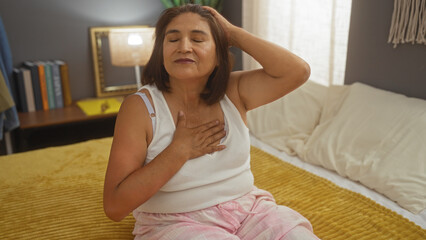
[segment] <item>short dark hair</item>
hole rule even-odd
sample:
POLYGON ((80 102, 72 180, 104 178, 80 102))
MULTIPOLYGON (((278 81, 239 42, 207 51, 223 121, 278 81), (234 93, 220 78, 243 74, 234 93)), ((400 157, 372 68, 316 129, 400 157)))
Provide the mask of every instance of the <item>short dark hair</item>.
POLYGON ((218 102, 224 97, 232 67, 232 62, 231 55, 229 51, 228 40, 226 34, 221 26, 210 12, 199 5, 193 4, 188 4, 181 6, 167 9, 163 11, 156 25, 155 34, 155 41, 153 51, 150 59, 143 69, 142 80, 142 84, 155 84, 159 90, 168 92, 170 91, 169 76, 164 66, 163 59, 163 44, 165 37, 165 32, 168 25, 174 18, 184 13, 196 13, 206 20, 210 28, 216 47, 216 56, 218 65, 210 75, 204 91, 200 95, 205 102, 210 105, 218 102))

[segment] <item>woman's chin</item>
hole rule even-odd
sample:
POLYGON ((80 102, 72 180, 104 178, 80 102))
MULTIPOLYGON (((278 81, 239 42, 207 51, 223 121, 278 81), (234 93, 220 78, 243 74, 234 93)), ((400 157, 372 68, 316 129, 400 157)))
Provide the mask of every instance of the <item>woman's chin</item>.
POLYGON ((169 77, 171 81, 175 80, 180 81, 196 81, 203 82, 203 80, 208 79, 208 75, 202 75, 198 73, 190 72, 183 72, 178 74, 168 75, 171 77, 169 77))

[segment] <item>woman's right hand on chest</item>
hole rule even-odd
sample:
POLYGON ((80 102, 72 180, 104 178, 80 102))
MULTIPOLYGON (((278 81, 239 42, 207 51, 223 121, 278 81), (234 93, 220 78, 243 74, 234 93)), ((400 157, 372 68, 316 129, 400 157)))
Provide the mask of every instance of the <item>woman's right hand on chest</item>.
POLYGON ((179 151, 179 154, 184 154, 188 160, 192 159, 211 153, 223 150, 227 146, 218 144, 218 143, 226 134, 223 124, 216 120, 206 123, 200 125, 193 128, 187 127, 187 122, 185 114, 183 111, 179 111, 176 126, 176 130, 171 145, 174 145, 176 151, 179 151))

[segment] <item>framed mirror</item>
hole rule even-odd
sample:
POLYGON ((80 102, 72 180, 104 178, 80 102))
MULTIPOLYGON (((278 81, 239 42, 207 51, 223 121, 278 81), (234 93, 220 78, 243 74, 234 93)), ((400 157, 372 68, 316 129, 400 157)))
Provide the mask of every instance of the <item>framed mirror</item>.
POLYGON ((95 81, 96 95, 98 97, 121 96, 127 95, 136 92, 137 89, 135 71, 135 67, 123 67, 113 66, 111 62, 111 58, 109 42, 109 32, 115 29, 138 28, 145 28, 149 26, 122 26, 118 27, 90 27, 90 34, 95 81))

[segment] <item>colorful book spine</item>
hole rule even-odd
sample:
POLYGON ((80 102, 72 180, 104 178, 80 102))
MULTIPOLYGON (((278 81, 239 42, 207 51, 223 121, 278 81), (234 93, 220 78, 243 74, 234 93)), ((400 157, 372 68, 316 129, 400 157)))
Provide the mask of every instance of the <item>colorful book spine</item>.
MULTIPOLYGON (((52 60, 50 61, 27 61, 23 62, 22 67, 17 67, 15 73, 17 80, 20 75, 20 82, 28 85, 28 82, 23 80, 24 76, 23 72, 29 72, 30 77, 26 76, 27 79, 31 79, 32 99, 33 99, 35 111, 40 110, 47 110, 56 108, 60 108, 72 105, 72 99, 69 80, 69 74, 68 65, 66 62, 59 60, 52 60)), ((25 93, 23 96, 27 97, 26 102, 26 111, 28 111, 28 106, 30 111, 33 111, 31 105, 27 105, 31 98, 26 96, 30 93, 25 93)), ((16 81, 16 89, 18 85, 16 81)))
POLYGON ((48 110, 49 108, 48 98, 46 82, 45 74, 45 70, 44 63, 39 61, 35 62, 36 66, 37 65, 39 73, 40 89, 42 98, 43 110, 48 110))
POLYGON ((30 61, 26 61, 23 63, 23 67, 27 68, 30 70, 31 74, 31 76, 33 91, 35 106, 36 110, 43 110, 43 103, 40 85, 39 75, 38 66, 32 62, 30 61))
POLYGON ((55 102, 55 107, 58 108, 62 108, 65 106, 64 105, 61 80, 60 71, 59 65, 54 62, 49 62, 52 68, 52 77, 54 90, 55 102))
POLYGON ((61 84, 62 88, 63 100, 64 106, 70 106, 72 103, 72 98, 69 80, 69 75, 68 64, 65 62, 60 60, 56 60, 55 63, 56 64, 59 66, 61 78, 61 84))
POLYGON ((27 103, 25 89, 24 83, 23 74, 21 70, 17 68, 14 68, 13 71, 13 78, 16 83, 17 91, 17 98, 20 100, 16 103, 17 105, 17 110, 21 112, 28 112, 28 108, 27 103))
POLYGON ((24 68, 20 68, 21 72, 22 72, 24 84, 26 99, 27 104, 28 108, 28 112, 32 112, 36 110, 35 108, 35 104, 33 90, 31 75, 31 73, 29 69, 24 68))
POLYGON ((49 109, 54 109, 55 107, 55 96, 53 83, 52 72, 52 65, 46 62, 44 64, 45 72, 46 86, 48 98, 48 101, 49 109))

